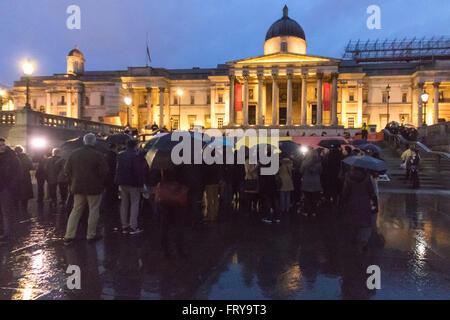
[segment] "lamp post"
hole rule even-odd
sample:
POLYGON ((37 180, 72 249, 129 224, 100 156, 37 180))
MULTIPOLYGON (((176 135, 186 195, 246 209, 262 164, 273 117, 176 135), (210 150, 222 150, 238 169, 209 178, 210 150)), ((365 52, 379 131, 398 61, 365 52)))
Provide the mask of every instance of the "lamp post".
POLYGON ((27 60, 23 65, 23 71, 26 76, 26 104, 24 108, 27 109, 31 109, 31 106, 29 102, 29 77, 34 71, 34 67, 32 63, 31 63, 29 59, 27 59, 27 60))
POLYGON ((180 130, 181 124, 181 98, 183 93, 184 92, 180 89, 177 90, 178 98, 179 115, 178 128, 176 129, 180 130))
POLYGON ((391 88, 389 84, 386 86, 387 98, 387 124, 389 124, 390 115, 389 112, 389 108, 390 94, 390 90, 391 88))
POLYGON ((130 106, 132 102, 132 98, 128 96, 127 95, 124 99, 124 101, 127 106, 127 124, 126 126, 130 127, 130 123, 129 119, 130 117, 129 112, 130 106))
POLYGON ((426 124, 426 110, 427 110, 426 106, 429 96, 430 95, 426 92, 425 92, 421 95, 421 99, 424 105, 424 116, 423 123, 426 124))

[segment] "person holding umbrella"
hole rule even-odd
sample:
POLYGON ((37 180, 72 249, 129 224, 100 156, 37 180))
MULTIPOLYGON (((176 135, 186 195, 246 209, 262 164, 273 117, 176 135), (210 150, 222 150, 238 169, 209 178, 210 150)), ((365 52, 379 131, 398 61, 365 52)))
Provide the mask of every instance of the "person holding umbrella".
POLYGON ((306 212, 303 214, 306 216, 311 215, 316 217, 317 209, 317 205, 320 198, 320 194, 322 190, 321 179, 322 168, 322 164, 318 152, 315 150, 310 150, 306 155, 305 159, 302 164, 300 171, 302 176, 302 190, 305 197, 305 206, 306 212))

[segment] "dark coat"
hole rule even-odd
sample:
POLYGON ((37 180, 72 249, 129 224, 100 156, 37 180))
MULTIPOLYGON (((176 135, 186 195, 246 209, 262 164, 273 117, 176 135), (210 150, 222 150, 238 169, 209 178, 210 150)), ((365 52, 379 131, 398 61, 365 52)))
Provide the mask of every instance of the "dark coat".
POLYGON ((108 166, 103 155, 92 146, 85 146, 74 151, 73 151, 66 163, 64 170, 71 183, 71 192, 74 194, 99 195, 103 192, 105 179, 108 173, 108 166))
POLYGON ((358 227, 369 227, 371 224, 372 205, 371 201, 375 196, 375 192, 374 187, 369 175, 360 171, 350 171, 347 175, 344 184, 342 194, 342 201, 344 213, 349 223, 350 223, 358 227))
POLYGON ((122 185, 134 187, 142 188, 145 182, 146 182, 146 178, 149 173, 149 169, 146 161, 144 157, 135 150, 129 148, 120 153, 117 157, 117 166, 115 178, 115 183, 118 185, 122 185))
POLYGON ((64 159, 58 156, 53 156, 47 160, 46 168, 47 178, 47 182, 50 184, 56 184, 60 182, 61 182, 64 171, 64 166, 65 162, 64 159))
POLYGON ((38 165, 36 171, 35 176, 37 180, 46 180, 47 178, 47 163, 48 159, 44 156, 40 156, 38 160, 38 165))
POLYGON ((109 150, 105 155, 105 159, 108 165, 109 173, 107 176, 105 183, 107 187, 111 185, 115 184, 114 178, 115 176, 117 165, 117 154, 113 151, 109 150))
POLYGON ((20 181, 21 173, 21 165, 19 160, 15 152, 8 147, 7 146, 5 152, 0 153, 0 191, 2 191, 6 188, 12 192, 17 189, 18 181, 20 181))
POLYGON ((17 155, 20 162, 21 167, 21 171, 18 183, 19 190, 18 188, 17 198, 21 200, 28 200, 33 198, 33 191, 31 179, 30 171, 33 170, 33 165, 29 157, 25 153, 21 153, 17 155))

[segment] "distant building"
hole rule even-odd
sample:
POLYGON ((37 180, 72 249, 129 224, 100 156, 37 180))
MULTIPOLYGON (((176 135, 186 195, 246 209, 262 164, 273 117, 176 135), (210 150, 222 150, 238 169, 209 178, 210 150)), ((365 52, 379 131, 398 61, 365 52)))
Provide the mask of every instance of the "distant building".
MULTIPOLYGON (((307 43, 305 34, 301 26, 287 15, 289 10, 285 7, 281 18, 270 27, 265 38, 263 55, 223 63, 214 68, 171 69, 147 67, 130 67, 126 70, 112 71, 85 71, 85 56, 76 48, 70 51, 67 57, 67 73, 31 78, 31 94, 30 103, 33 109, 48 113, 124 125, 128 123, 141 130, 154 122, 172 128, 190 129, 197 124, 205 127, 244 126, 343 126, 347 128, 359 127, 364 123, 376 125, 379 131, 389 120, 420 125, 424 122, 431 124, 441 119, 450 120, 450 65, 449 38, 385 42, 349 43, 343 60, 306 54, 307 43), (428 103, 423 106, 420 97, 425 90, 429 95, 428 103), (132 97, 132 103, 128 109, 124 101, 125 96, 132 97), (180 89, 184 92, 180 98, 177 93, 180 89)), ((16 107, 25 105, 25 82, 23 78, 14 83, 13 96, 16 107)))

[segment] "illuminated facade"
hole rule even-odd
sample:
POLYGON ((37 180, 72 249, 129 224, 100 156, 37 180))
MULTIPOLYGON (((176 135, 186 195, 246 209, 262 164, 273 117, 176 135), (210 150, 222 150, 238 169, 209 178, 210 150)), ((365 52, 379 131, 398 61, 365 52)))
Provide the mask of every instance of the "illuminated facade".
MULTIPOLYGON (((264 55, 232 61, 212 68, 172 69, 145 67, 131 67, 127 70, 111 71, 85 71, 85 57, 76 47, 67 56, 67 73, 31 78, 31 94, 30 103, 35 110, 55 114, 123 125, 129 124, 141 130, 153 122, 172 128, 192 129, 197 124, 205 127, 248 126, 283 126, 287 128, 332 127, 358 128, 364 123, 376 125, 378 130, 385 125, 388 120, 421 125, 424 120, 430 125, 441 119, 450 120, 450 56, 435 57, 431 60, 426 60, 359 61, 355 59, 338 59, 307 54, 307 41, 302 27, 288 16, 288 10, 285 6, 282 18, 276 21, 268 30, 264 44, 264 55), (424 106, 419 96, 426 91, 429 95, 428 103, 424 106), (133 98, 129 108, 124 101, 127 96, 133 98), (181 99, 177 92, 182 89, 181 99)), ((25 78, 15 82, 13 92, 14 104, 19 107, 25 105, 25 78)))

